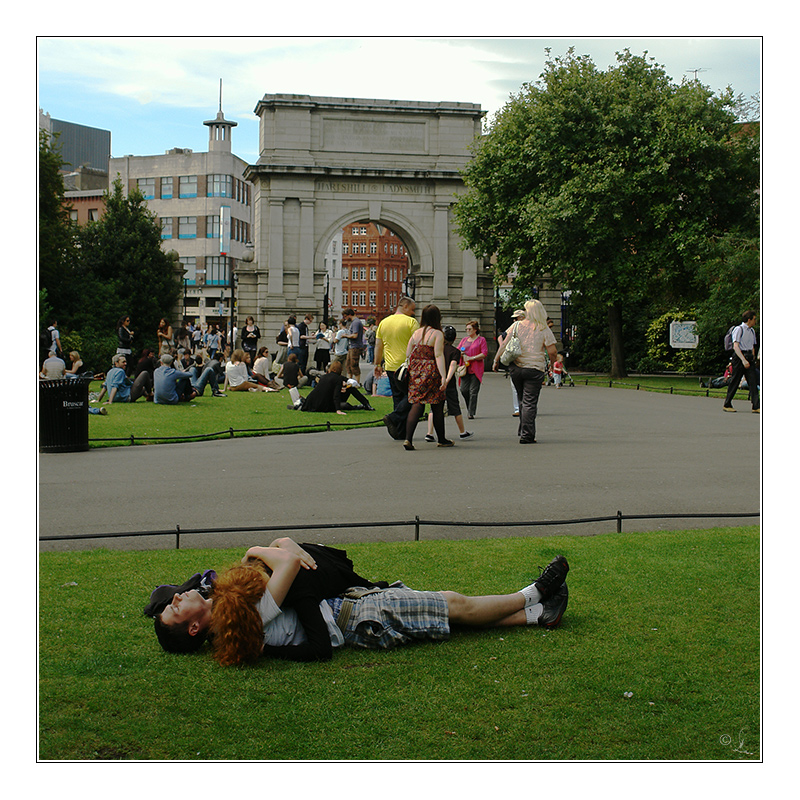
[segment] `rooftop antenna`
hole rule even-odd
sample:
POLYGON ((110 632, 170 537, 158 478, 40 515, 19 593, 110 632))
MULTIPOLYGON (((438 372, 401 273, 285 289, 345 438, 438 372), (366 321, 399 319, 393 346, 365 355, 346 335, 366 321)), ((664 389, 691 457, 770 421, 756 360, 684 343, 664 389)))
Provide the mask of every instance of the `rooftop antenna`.
POLYGON ((708 69, 704 68, 693 68, 695 69, 691 69, 684 71, 688 74, 689 73, 693 73, 694 75, 694 80, 697 80, 698 73, 708 71, 708 69))
POLYGON ((219 110, 221 113, 222 109, 222 79, 220 79, 219 101, 219 110))

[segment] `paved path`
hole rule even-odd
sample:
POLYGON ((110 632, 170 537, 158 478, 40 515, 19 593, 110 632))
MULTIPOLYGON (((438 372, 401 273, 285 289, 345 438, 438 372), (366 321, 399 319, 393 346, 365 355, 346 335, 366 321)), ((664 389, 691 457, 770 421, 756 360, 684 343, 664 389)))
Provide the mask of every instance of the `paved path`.
MULTIPOLYGON (((744 481, 735 493, 730 490, 732 470, 760 452, 760 417, 750 413, 747 402, 737 402, 738 414, 723 414, 721 400, 585 386, 543 389, 535 445, 518 445, 509 382, 500 374, 488 374, 480 394, 477 419, 468 423, 476 438, 446 449, 424 443, 420 425, 414 452, 407 452, 381 428, 170 445, 105 448, 84 453, 40 455, 40 535, 140 531, 294 524, 308 525, 307 530, 290 533, 295 539, 328 542, 413 540, 413 528, 373 527, 314 531, 314 524, 424 519, 484 522, 559 520, 629 514, 756 512, 760 506, 758 480, 744 481)), ((514 528, 422 526, 421 539, 564 534, 586 535, 616 530, 615 522, 514 528)), ((174 537, 42 543, 42 551, 100 547, 138 549, 174 547, 174 537)), ((183 535, 181 547, 244 546, 277 536, 248 533, 183 535)), ((755 519, 678 520, 625 521, 624 530, 677 529, 753 523, 755 519)), ((457 433, 454 422, 447 421, 448 436, 457 433)))

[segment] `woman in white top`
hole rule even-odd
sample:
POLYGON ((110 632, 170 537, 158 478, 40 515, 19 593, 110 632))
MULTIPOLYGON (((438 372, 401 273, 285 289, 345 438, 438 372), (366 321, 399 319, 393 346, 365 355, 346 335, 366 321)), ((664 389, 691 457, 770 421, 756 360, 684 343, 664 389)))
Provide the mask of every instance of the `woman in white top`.
POLYGON ((518 396, 520 412, 518 432, 520 444, 536 443, 536 419, 539 394, 544 381, 546 365, 545 350, 553 362, 556 358, 557 352, 555 336, 547 325, 547 313, 539 300, 529 300, 525 305, 525 318, 516 321, 509 329, 493 361, 493 370, 498 371, 501 356, 513 334, 515 329, 521 345, 521 353, 509 366, 509 372, 518 396))
POLYGON ((232 391, 245 391, 249 390, 258 391, 266 391, 266 387, 260 385, 250 380, 245 359, 245 353, 241 348, 233 351, 230 361, 226 364, 225 371, 225 390, 229 389, 232 391))
POLYGON ((330 361, 331 346, 333 341, 333 331, 330 330, 325 322, 320 322, 318 330, 315 339, 316 346, 315 353, 315 360, 317 369, 322 372, 325 372, 330 361))

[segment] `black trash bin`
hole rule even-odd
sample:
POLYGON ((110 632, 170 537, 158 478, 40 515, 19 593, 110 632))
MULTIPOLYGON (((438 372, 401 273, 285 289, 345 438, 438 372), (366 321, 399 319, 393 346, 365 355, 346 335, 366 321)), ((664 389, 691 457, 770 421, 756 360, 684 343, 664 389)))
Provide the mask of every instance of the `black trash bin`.
POLYGON ((76 379, 44 380, 39 381, 39 452, 43 453, 89 451, 88 434, 88 414, 89 403, 88 390, 91 379, 75 378, 76 379))

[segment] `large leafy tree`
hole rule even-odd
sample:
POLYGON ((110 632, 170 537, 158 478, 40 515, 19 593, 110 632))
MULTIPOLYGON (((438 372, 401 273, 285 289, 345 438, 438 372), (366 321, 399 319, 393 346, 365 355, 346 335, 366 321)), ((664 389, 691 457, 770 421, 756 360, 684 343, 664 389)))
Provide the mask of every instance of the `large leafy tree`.
MULTIPOLYGON (((118 176, 107 196, 105 212, 99 220, 90 223, 80 230, 78 237, 81 251, 81 268, 85 283, 92 286, 95 302, 81 315, 85 325, 113 331, 119 318, 126 314, 131 316, 133 331, 153 339, 160 317, 167 317, 179 298, 181 289, 175 275, 173 261, 161 248, 161 231, 159 222, 148 208, 142 194, 137 188, 124 195, 121 181, 118 176)), ((139 346, 149 342, 144 337, 139 346)))
POLYGON ((116 347, 116 323, 122 315, 131 315, 135 347, 156 346, 155 333, 160 317, 168 317, 180 296, 181 288, 175 274, 174 261, 161 249, 160 226, 138 189, 124 196, 121 180, 117 178, 106 198, 106 211, 100 219, 78 228, 71 224, 64 202, 63 181, 58 173, 61 164, 58 152, 43 138, 40 143, 40 289, 61 324, 62 338, 80 350, 85 361, 99 370, 105 368, 116 347))
POLYGON ((517 291, 547 281, 579 292, 585 305, 608 318, 612 374, 617 378, 626 375, 623 323, 627 308, 657 296, 665 302, 692 301, 703 292, 698 271, 713 237, 733 230, 753 230, 757 224, 755 194, 758 179, 757 146, 748 136, 736 135, 733 93, 717 97, 696 80, 676 86, 653 60, 626 51, 617 55, 618 64, 604 72, 597 69, 588 56, 576 56, 571 49, 566 56, 548 60, 538 83, 525 85, 494 118, 487 134, 476 143, 474 157, 463 172, 468 191, 456 206, 456 215, 465 246, 480 254, 496 254, 495 280, 500 283, 513 274, 517 291))
POLYGON ((57 139, 52 137, 44 130, 39 130, 39 189, 38 196, 39 274, 40 286, 52 302, 60 296, 75 257, 74 244, 74 231, 70 218, 70 207, 65 201, 65 188, 61 170, 63 163, 57 139))

